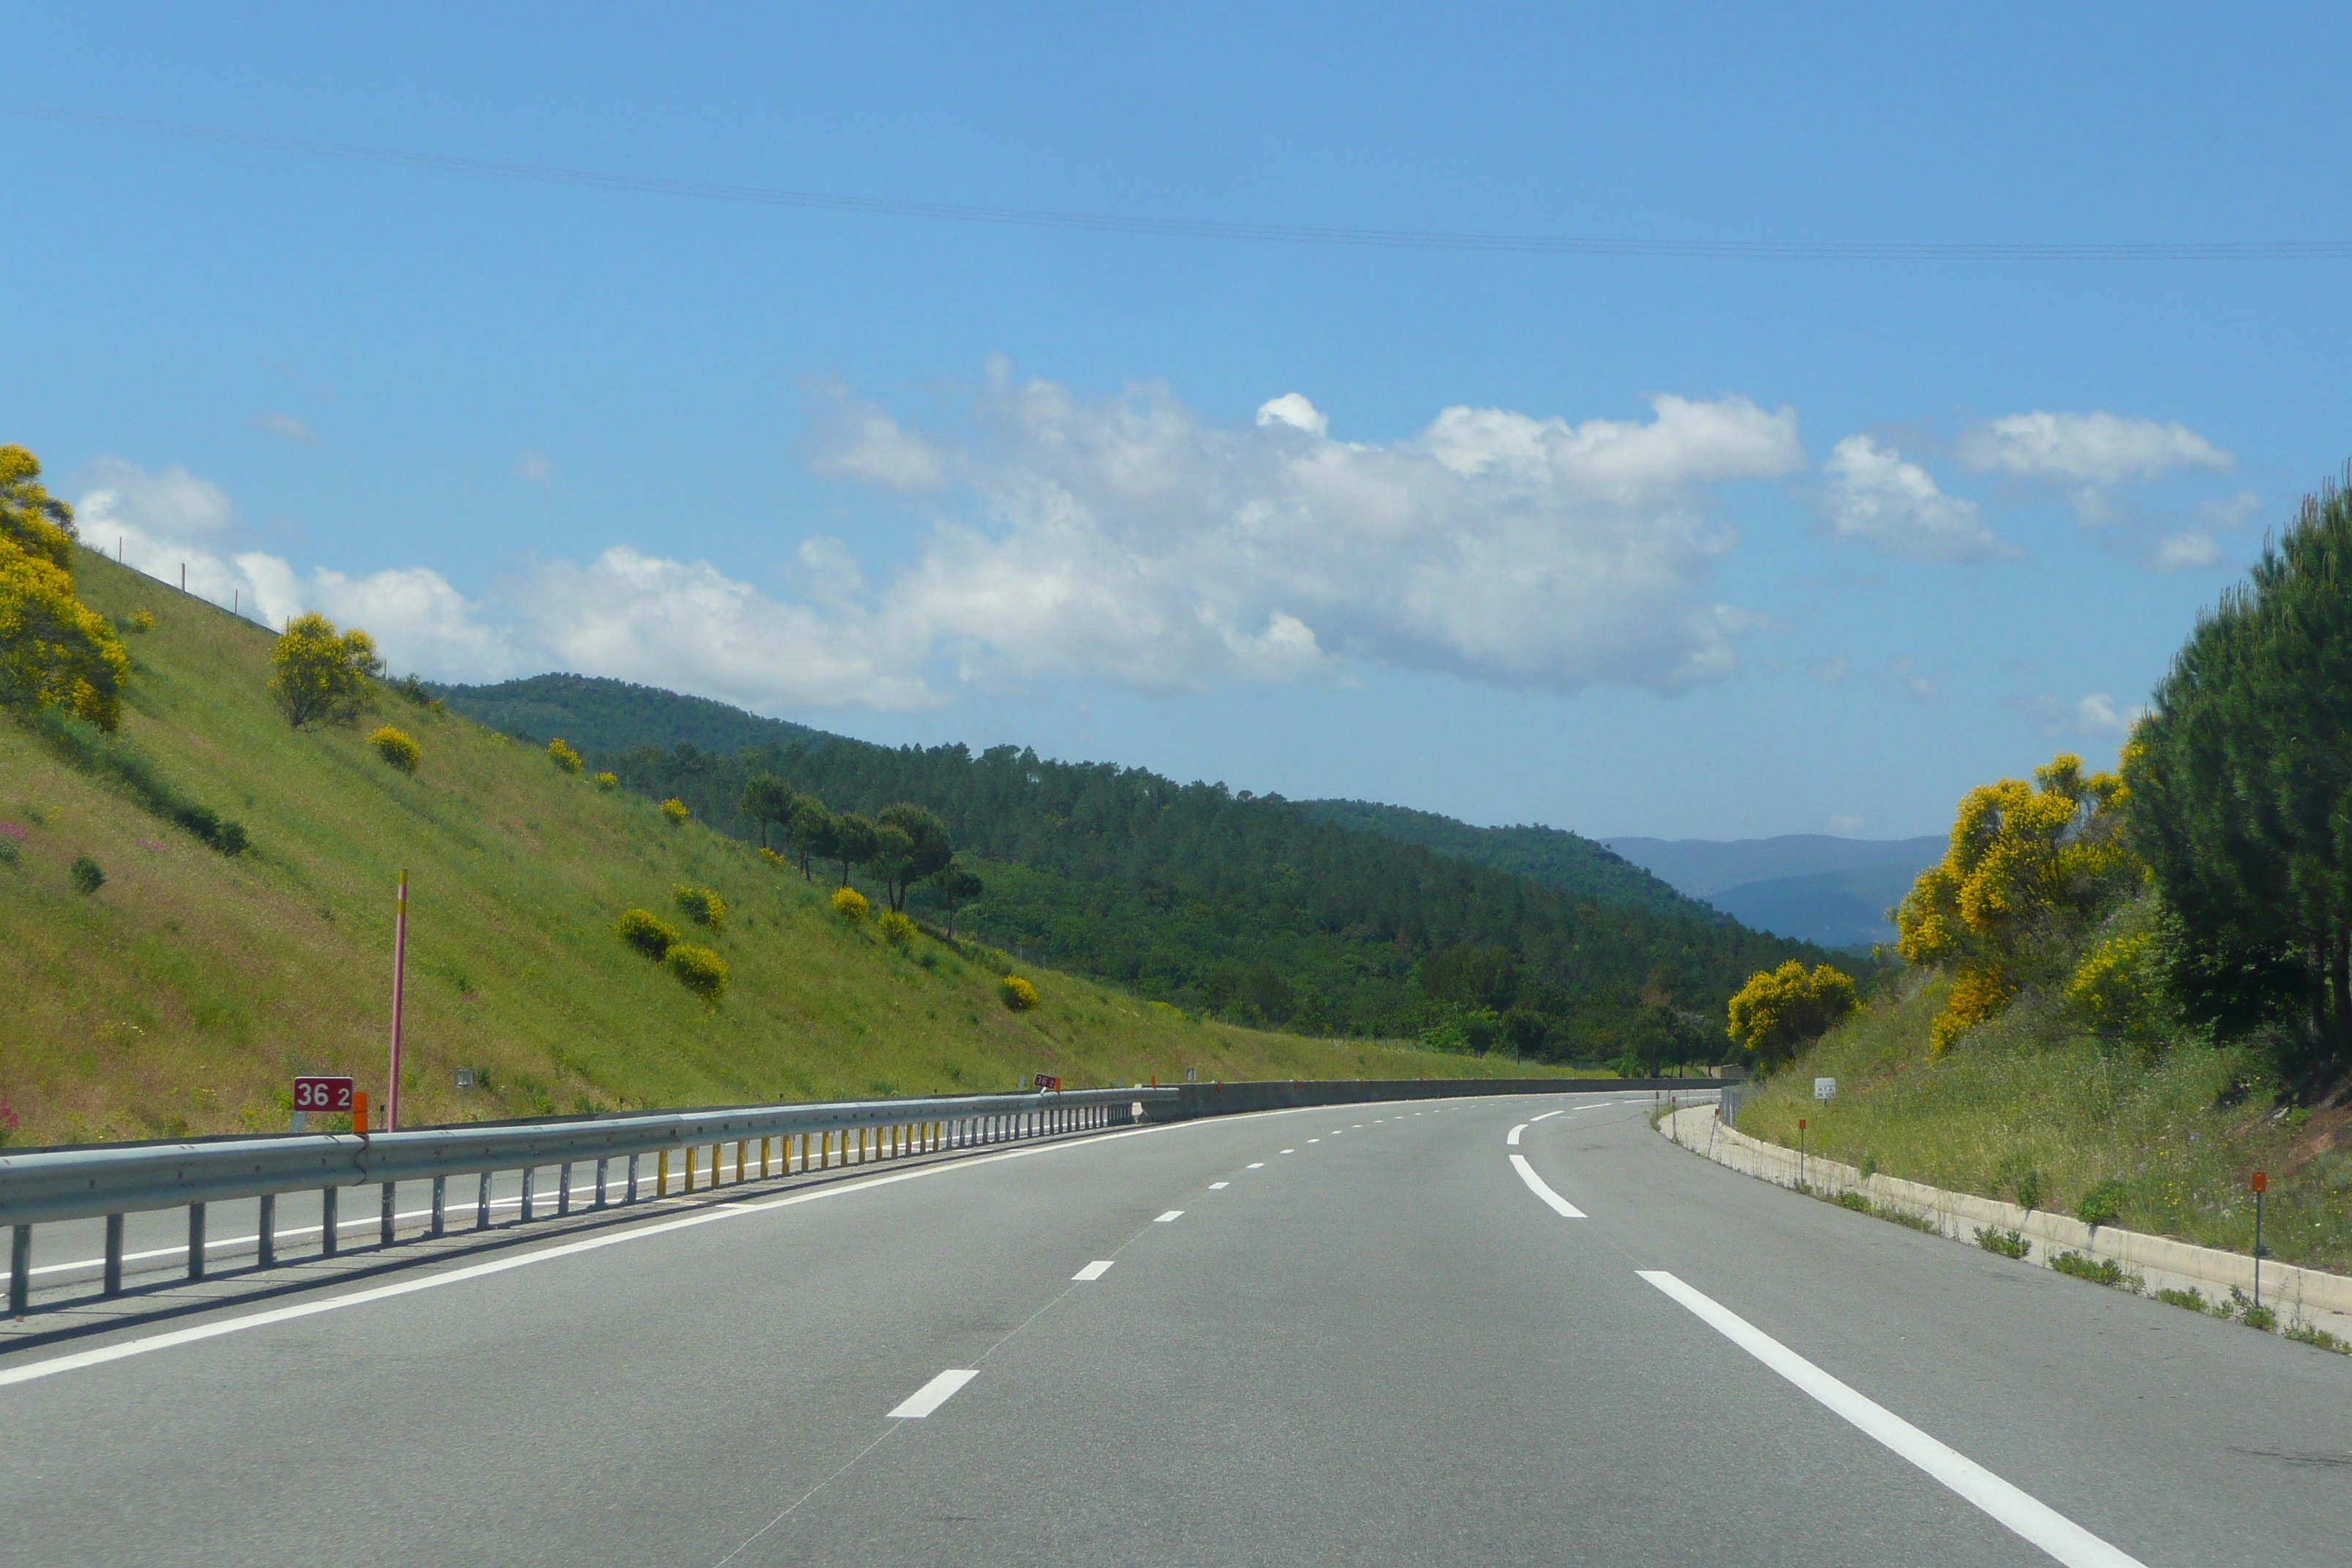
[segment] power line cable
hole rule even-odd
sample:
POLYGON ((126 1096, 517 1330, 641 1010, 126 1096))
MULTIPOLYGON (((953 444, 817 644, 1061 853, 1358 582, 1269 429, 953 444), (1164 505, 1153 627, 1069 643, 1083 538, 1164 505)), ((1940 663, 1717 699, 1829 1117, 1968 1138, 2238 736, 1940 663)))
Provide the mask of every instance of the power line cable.
POLYGON ((553 184, 801 209, 1118 235, 1368 248, 1664 259, 1937 262, 2098 262, 2352 260, 2352 240, 2230 240, 2198 242, 1927 242, 1691 239, 1513 234, 1333 226, 1114 215, 877 197, 608 172, 383 147, 0 100, 0 114, 114 129, 214 143, 553 184))

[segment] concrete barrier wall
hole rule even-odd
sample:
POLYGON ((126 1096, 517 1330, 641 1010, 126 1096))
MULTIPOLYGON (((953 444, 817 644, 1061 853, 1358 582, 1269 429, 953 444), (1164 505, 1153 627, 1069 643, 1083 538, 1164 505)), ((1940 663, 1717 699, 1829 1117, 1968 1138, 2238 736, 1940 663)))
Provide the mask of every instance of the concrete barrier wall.
MULTIPOLYGON (((1929 1222, 1943 1237, 1973 1245, 1979 1230, 2020 1233, 2028 1245, 2027 1260, 2045 1267, 2063 1251, 2113 1261, 2142 1279, 2146 1291, 2197 1289, 2209 1302, 2225 1302, 2232 1287, 2252 1297, 2255 1284, 2252 1257, 2110 1226, 2091 1226, 2075 1218, 1875 1173, 1866 1177, 1852 1165, 1808 1155, 1801 1162, 1801 1183, 1815 1194, 1861 1193, 1874 1204, 1929 1222)), ((1791 1188, 1801 1184, 1800 1152, 1759 1140, 1719 1123, 1712 1105, 1678 1110, 1660 1121, 1660 1130, 1678 1144, 1740 1173, 1791 1188)), ((2261 1271, 2261 1301, 2276 1311, 2283 1328, 2302 1322, 2352 1341, 2352 1278, 2264 1259, 2261 1271)))

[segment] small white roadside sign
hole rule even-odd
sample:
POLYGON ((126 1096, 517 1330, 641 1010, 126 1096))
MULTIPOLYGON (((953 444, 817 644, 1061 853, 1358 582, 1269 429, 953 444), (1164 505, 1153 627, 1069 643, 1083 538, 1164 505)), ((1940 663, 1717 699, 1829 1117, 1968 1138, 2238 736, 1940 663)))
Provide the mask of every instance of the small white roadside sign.
POLYGON ((1817 1077, 1813 1081, 1813 1097, 1820 1101, 1826 1102, 1833 1099, 1837 1092, 1837 1080, 1832 1077, 1817 1077))

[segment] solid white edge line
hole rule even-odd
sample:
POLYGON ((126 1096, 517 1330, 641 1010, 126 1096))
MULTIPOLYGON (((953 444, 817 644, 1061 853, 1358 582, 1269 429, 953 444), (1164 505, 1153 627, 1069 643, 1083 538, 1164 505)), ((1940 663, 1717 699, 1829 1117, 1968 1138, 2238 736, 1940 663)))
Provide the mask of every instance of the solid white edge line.
POLYGON ((927 1417, 978 1375, 976 1370, 951 1369, 941 1372, 888 1414, 888 1419, 919 1419, 927 1417))
POLYGON ((2138 1561, 1845 1384, 1669 1272, 1662 1270, 1636 1270, 1641 1277, 1817 1402, 2068 1568, 2146 1568, 2138 1561))
POLYGON ((1178 1209, 1172 1209, 1157 1215, 1154 1223, 1170 1223, 1180 1217, 1184 1211, 1178 1209))
POLYGON ((1509 1156, 1510 1163, 1529 1190, 1563 1217, 1580 1218, 1588 1217, 1572 1204, 1551 1189, 1534 1171, 1523 1156, 1515 1153, 1509 1156))
POLYGON ((1113 1266, 1113 1260, 1095 1260, 1087 1265, 1072 1277, 1073 1282, 1090 1282, 1101 1279, 1113 1266))
POLYGON ((1519 1146, 1522 1134, 1531 1123, 1522 1123, 1512 1127, 1507 1137, 1507 1146, 1515 1147, 1519 1146))

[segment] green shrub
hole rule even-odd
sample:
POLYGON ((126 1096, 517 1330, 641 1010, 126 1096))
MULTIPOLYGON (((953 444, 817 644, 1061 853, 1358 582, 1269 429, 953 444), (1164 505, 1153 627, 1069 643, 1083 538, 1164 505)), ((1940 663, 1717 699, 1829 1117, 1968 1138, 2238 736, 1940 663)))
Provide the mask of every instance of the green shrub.
POLYGON ((682 940, 677 930, 648 910, 633 907, 623 913, 614 929, 617 936, 654 962, 663 962, 669 951, 682 940))
POLYGON ((5 836, 0 836, 0 865, 14 865, 18 861, 19 854, 16 845, 13 839, 5 836))
POLYGON ((1040 997, 1033 984, 1024 977, 1007 973, 999 983, 1000 996, 1007 1009, 1017 1013, 1034 1010, 1040 1005, 1040 997))
POLYGON ((918 929, 914 921, 903 913, 893 910, 883 914, 877 923, 880 933, 886 942, 893 947, 904 948, 913 942, 918 933, 918 929))
POLYGON ((722 897, 714 891, 679 885, 673 888, 673 901, 695 922, 708 927, 715 931, 723 930, 726 917, 726 907, 722 897))
POLYGON ((2155 1299, 2164 1303, 2200 1312, 2207 1312, 2214 1310, 2195 1288, 2186 1289, 2160 1289, 2155 1292, 2155 1299))
POLYGON ((664 961, 671 973, 682 984, 715 1004, 723 993, 728 982, 728 970, 724 962, 715 952, 700 946, 680 943, 670 947, 664 961))
POLYGON ((562 772, 576 774, 582 770, 582 760, 578 752, 559 737, 551 740, 547 748, 547 753, 551 760, 562 772))
POLYGON ((2289 1326, 2284 1332, 2286 1338, 2340 1354, 2352 1354, 2352 1342, 2307 1323, 2298 1322, 2289 1326))
POLYGON ((2069 1251, 2056 1254, 2050 1259, 2050 1266, 2057 1271, 2100 1285, 2125 1289, 2137 1293, 2141 1289, 2143 1282, 2140 1277, 2127 1270, 2113 1259, 2095 1259, 2081 1254, 2069 1251))
POLYGON ((421 759, 421 749, 414 739, 395 727, 384 724, 368 736, 368 743, 387 763, 404 773, 414 774, 421 759))
POLYGON ((854 889, 843 888, 835 891, 830 900, 831 906, 835 913, 853 925, 862 922, 867 916, 870 907, 864 896, 854 889))
POLYGON ((107 880, 98 862, 87 856, 77 857, 70 866, 68 872, 69 880, 78 890, 86 895, 94 894, 107 880))
POLYGON ((2030 1249, 2030 1243, 2021 1231, 1979 1228, 1974 1235, 1977 1244, 1985 1249, 2011 1258, 2025 1258, 2030 1249))
POLYGON ((2076 1217, 2086 1225, 2095 1227, 2113 1225, 2121 1217, 2126 1191, 2121 1181, 2110 1178, 2098 1183, 2085 1193, 2076 1206, 2076 1217))

